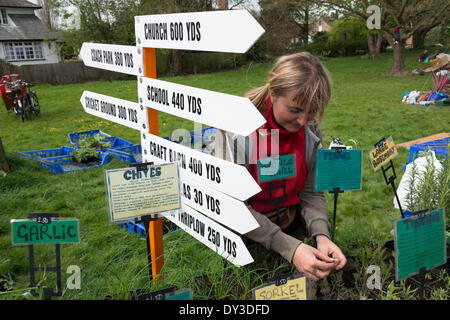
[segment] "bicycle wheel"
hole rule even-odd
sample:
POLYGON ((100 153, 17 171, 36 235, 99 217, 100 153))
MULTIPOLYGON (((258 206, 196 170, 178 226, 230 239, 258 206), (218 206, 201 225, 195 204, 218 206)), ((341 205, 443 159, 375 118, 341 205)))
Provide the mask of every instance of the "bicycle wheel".
POLYGON ((24 110, 23 105, 21 100, 16 100, 16 107, 17 113, 20 117, 21 121, 24 122, 24 110))
POLYGON ((23 105, 24 115, 26 119, 31 120, 31 113, 32 115, 31 105, 28 99, 26 98, 24 98, 23 101, 23 105))
POLYGON ((31 109, 36 115, 37 117, 40 113, 40 106, 39 101, 37 95, 33 90, 30 94, 31 109))

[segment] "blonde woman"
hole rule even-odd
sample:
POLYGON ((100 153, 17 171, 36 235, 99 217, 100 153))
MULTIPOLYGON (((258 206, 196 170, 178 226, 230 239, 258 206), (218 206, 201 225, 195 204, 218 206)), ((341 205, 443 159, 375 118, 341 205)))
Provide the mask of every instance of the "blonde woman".
POLYGON ((268 249, 274 250, 291 263, 308 278, 316 281, 329 275, 332 271, 342 269, 346 263, 346 259, 339 247, 330 240, 326 200, 322 192, 314 192, 316 150, 322 147, 321 134, 319 126, 331 95, 331 86, 327 71, 318 59, 307 52, 303 52, 278 58, 269 74, 266 85, 255 89, 246 94, 268 122, 247 139, 227 132, 219 131, 216 137, 215 148, 215 155, 236 163, 238 158, 243 159, 250 173, 263 190, 248 200, 248 207, 261 227, 246 234, 249 239, 261 243, 268 249), (262 182, 258 172, 258 160, 279 155, 294 155, 289 158, 294 159, 295 177, 282 181, 262 182), (310 237, 315 241, 317 248, 303 243, 305 229, 310 237), (282 199, 278 211, 274 199, 282 199))

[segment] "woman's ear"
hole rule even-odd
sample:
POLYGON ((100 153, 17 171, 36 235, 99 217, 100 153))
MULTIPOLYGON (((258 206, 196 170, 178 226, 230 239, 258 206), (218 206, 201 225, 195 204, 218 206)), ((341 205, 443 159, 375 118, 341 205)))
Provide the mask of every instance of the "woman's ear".
POLYGON ((269 89, 269 94, 272 105, 276 99, 276 98, 272 90, 269 89))

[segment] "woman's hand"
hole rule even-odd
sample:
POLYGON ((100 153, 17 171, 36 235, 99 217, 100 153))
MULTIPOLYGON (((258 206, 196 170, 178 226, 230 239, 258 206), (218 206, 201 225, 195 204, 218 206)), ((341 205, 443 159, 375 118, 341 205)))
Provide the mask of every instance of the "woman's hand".
POLYGON ((324 254, 317 249, 308 245, 302 242, 297 248, 294 253, 293 262, 299 272, 303 273, 305 276, 314 281, 317 281, 329 275, 330 272, 336 268, 336 266, 333 259, 324 254))
POLYGON ((336 266, 336 270, 338 270, 342 269, 345 265, 347 261, 346 258, 342 252, 337 245, 332 242, 327 236, 323 235, 317 235, 316 237, 317 249, 323 254, 327 256, 327 257, 331 255, 331 257, 335 260, 336 266))

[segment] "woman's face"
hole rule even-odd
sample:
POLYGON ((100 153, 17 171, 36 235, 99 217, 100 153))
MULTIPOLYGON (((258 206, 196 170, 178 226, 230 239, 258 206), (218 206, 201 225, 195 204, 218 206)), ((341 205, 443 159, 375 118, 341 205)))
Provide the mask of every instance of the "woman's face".
POLYGON ((270 92, 270 96, 273 108, 273 112, 276 122, 285 129, 290 132, 296 132, 302 128, 307 122, 311 120, 316 116, 316 112, 311 112, 308 114, 305 112, 304 107, 297 105, 294 100, 295 96, 295 91, 293 90, 288 92, 285 96, 275 96, 271 90, 270 92))

